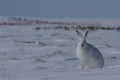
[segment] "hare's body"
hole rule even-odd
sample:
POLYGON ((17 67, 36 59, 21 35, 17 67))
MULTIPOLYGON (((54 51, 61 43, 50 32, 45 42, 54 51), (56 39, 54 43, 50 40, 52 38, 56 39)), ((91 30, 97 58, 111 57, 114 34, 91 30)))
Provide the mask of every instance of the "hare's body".
POLYGON ((80 59, 81 63, 81 68, 85 66, 86 65, 90 68, 102 68, 104 64, 104 60, 102 55, 99 50, 95 47, 88 43, 87 42, 85 46, 84 44, 84 48, 82 47, 78 44, 76 52, 77 57, 80 59))
POLYGON ((80 59, 81 63, 80 67, 83 68, 85 67, 83 66, 88 66, 90 68, 102 68, 104 65, 104 61, 103 57, 101 53, 97 48, 90 44, 86 42, 86 41, 83 37, 83 40, 81 37, 81 40, 78 44, 76 50, 76 54, 79 59, 80 59))

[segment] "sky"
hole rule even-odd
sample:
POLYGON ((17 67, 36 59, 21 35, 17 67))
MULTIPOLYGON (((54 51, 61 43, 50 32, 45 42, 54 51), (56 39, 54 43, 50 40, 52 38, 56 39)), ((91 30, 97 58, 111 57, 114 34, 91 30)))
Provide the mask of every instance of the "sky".
POLYGON ((0 16, 17 16, 28 17, 32 17, 49 18, 118 18, 116 19, 120 18, 120 0, 0 0, 0 16))

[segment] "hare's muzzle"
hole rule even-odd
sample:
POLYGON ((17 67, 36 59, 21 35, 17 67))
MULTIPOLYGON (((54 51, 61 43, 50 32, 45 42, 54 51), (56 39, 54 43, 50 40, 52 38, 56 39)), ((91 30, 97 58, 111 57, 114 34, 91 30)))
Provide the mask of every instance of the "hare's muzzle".
POLYGON ((82 42, 81 47, 84 47, 84 44, 82 42))

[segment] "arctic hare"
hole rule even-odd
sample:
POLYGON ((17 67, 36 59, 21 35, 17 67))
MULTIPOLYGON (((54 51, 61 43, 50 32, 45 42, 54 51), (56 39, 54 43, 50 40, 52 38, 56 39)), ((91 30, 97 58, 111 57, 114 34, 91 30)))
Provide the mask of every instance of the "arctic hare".
POLYGON ((86 42, 86 39, 88 32, 87 30, 83 36, 80 32, 76 31, 78 35, 79 38, 79 42, 76 49, 76 54, 78 58, 78 60, 79 58, 81 62, 80 65, 80 69, 83 69, 85 65, 86 66, 89 68, 102 68, 104 65, 104 61, 103 57, 101 53, 97 48, 90 44, 86 42))

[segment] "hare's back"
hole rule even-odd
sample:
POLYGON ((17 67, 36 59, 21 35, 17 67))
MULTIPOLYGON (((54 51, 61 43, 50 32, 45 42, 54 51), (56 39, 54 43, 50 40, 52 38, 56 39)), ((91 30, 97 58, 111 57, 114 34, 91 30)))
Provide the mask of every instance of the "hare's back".
POLYGON ((92 45, 88 43, 86 44, 88 45, 87 48, 89 50, 87 50, 89 54, 89 56, 90 56, 94 58, 99 59, 103 58, 102 54, 101 53, 97 48, 92 45))
POLYGON ((88 48, 87 48, 89 52, 88 51, 89 59, 86 60, 88 60, 87 63, 89 66, 89 62, 91 66, 91 63, 93 67, 103 67, 104 65, 104 61, 103 57, 101 53, 97 48, 90 44, 88 44, 88 48))

